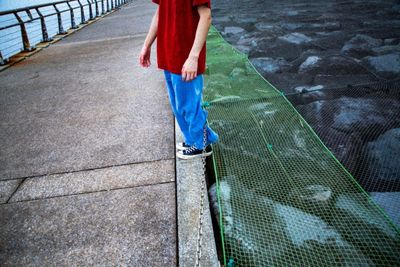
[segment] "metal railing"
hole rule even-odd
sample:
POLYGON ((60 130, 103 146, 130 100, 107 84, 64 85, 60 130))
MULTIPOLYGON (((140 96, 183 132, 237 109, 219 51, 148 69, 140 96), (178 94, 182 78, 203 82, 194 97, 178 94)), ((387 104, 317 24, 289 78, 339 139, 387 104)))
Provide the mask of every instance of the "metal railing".
POLYGON ((31 51, 35 49, 35 45, 41 42, 47 42, 52 41, 52 36, 68 33, 64 28, 64 24, 68 22, 71 26, 67 28, 77 29, 79 24, 85 24, 99 16, 118 8, 133 0, 64 0, 56 2, 36 5, 10 10, 0 12, 0 65, 6 64, 10 57, 22 51, 31 51), (57 26, 50 34, 48 29, 52 26, 57 26))

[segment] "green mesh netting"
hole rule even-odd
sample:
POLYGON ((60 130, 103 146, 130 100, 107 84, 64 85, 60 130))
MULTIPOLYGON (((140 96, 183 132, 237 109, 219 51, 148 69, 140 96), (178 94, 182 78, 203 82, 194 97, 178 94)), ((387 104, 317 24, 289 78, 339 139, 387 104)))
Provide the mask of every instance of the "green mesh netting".
POLYGON ((400 266, 400 239, 399 231, 386 215, 372 200, 321 141, 312 129, 285 97, 260 75, 250 63, 246 55, 237 51, 222 38, 213 26, 207 38, 207 69, 205 77, 204 101, 208 102, 209 124, 219 135, 220 139, 218 144, 214 146, 213 160, 217 183, 218 198, 220 213, 219 221, 225 266, 400 266))

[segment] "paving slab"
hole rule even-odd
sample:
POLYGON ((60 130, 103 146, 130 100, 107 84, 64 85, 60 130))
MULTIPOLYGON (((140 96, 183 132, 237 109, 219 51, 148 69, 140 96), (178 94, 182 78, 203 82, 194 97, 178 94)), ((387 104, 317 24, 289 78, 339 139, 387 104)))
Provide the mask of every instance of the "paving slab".
POLYGON ((15 191, 19 185, 21 183, 22 179, 12 179, 14 180, 0 181, 0 204, 6 203, 15 191))
POLYGON ((27 59, 0 73, 1 86, 0 91, 0 121, 2 121, 0 135, 0 163, 0 179, 7 179, 41 175, 145 161, 173 158, 174 145, 173 118, 170 109, 166 90, 162 89, 164 82, 160 71, 155 68, 142 69, 137 62, 144 36, 98 41, 89 44, 75 43, 51 46, 27 59))
POLYGON ((170 195, 175 193, 175 183, 168 183, 156 185, 139 187, 33 201, 0 205, 0 266, 156 266, 176 266, 176 226, 173 222, 176 216, 175 199, 170 195))
MULTIPOLYGON (((183 160, 176 158, 176 171, 177 193, 178 215, 179 265, 183 267, 190 266, 196 266, 196 261, 198 242, 198 233, 200 216, 201 188, 201 182, 204 177, 201 159, 183 160)), ((219 267, 214 234, 211 219, 208 196, 207 192, 205 192, 204 205, 204 212, 202 220, 202 230, 201 253, 200 261, 201 266, 214 267, 219 267)), ((175 126, 176 138, 177 142, 183 142, 183 136, 176 121, 175 126)))
POLYGON ((8 202, 14 202, 68 195, 85 193, 145 185, 150 185, 159 183, 174 182, 175 178, 174 160, 162 160, 160 161, 125 165, 99 169, 58 174, 44 176, 31 178, 27 178, 20 186, 17 191, 8 202))

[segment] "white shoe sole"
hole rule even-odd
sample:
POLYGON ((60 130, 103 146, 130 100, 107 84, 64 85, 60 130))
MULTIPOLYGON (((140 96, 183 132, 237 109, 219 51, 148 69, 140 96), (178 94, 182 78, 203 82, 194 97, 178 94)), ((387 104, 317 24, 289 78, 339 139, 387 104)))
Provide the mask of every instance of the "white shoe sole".
POLYGON ((212 153, 212 151, 204 153, 201 154, 193 155, 185 155, 181 153, 177 152, 176 154, 178 158, 183 159, 187 159, 200 158, 205 155, 206 157, 211 155, 212 153))

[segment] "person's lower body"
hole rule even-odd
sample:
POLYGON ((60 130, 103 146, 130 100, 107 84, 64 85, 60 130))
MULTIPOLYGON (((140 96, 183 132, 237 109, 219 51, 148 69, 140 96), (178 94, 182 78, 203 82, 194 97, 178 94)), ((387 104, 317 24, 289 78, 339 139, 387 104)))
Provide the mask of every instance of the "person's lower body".
POLYGON ((206 145, 207 155, 210 154, 209 144, 212 144, 218 141, 218 134, 213 131, 207 124, 208 112, 202 108, 202 94, 204 82, 202 73, 190 81, 183 81, 181 75, 171 73, 170 71, 164 70, 164 74, 170 102, 172 110, 184 137, 184 146, 182 151, 178 151, 177 156, 185 159, 203 155, 199 151, 203 150, 204 146, 204 126, 206 133, 206 145))

